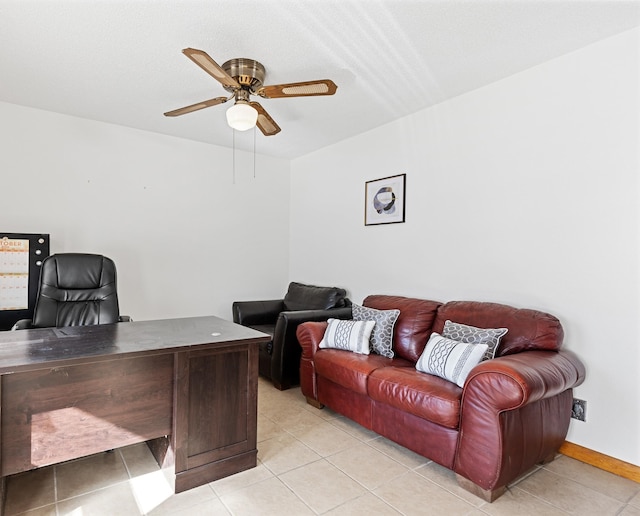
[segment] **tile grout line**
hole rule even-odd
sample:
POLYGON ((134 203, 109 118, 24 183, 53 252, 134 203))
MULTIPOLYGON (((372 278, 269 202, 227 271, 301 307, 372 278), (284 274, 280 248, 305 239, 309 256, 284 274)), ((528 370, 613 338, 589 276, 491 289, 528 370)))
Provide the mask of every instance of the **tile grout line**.
MULTIPOLYGON (((586 489, 592 492, 594 492, 607 497, 615 502, 624 504, 628 506, 628 501, 638 494, 640 491, 637 492, 630 498, 625 501, 617 499, 613 497, 608 493, 595 488, 574 478, 548 468, 542 465, 539 469, 544 470, 548 473, 560 478, 564 479, 580 487, 580 489, 586 489)), ((613 473, 605 472, 614 475, 613 473)), ((589 465, 586 466, 595 467, 590 465, 589 465)))
MULTIPOLYGON (((271 471, 281 484, 282 484, 298 499, 315 514, 319 515, 334 510, 343 505, 368 494, 374 494, 367 487, 347 473, 327 460, 327 458, 340 452, 325 456, 319 453, 287 429, 282 426, 276 421, 265 414, 262 415, 270 420, 279 427, 279 429, 289 435, 301 444, 318 455, 318 459, 283 472, 279 474, 275 474, 266 464, 262 463, 264 467, 271 471), (359 496, 345 501, 338 505, 329 509, 323 513, 319 513, 295 492, 280 476, 305 467, 311 464, 317 463, 322 461, 334 467, 340 471, 363 488, 365 492, 359 496)), ((365 444, 357 437, 352 435, 332 423, 335 418, 328 420, 321 418, 326 422, 330 423, 333 427, 344 432, 355 439, 360 443, 365 444)))
POLYGON ((132 476, 129 468, 123 454, 122 455, 121 449, 117 449, 118 454, 124 466, 127 473, 128 478, 130 481, 133 477, 132 476))
MULTIPOLYGON (((451 490, 432 479, 424 476, 416 471, 434 461, 428 460, 423 464, 412 466, 403 463, 399 460, 384 451, 369 444, 374 441, 378 441, 382 442, 385 438, 377 433, 375 437, 364 440, 334 424, 339 418, 335 417, 330 419, 321 419, 331 424, 335 428, 355 439, 361 444, 366 446, 373 451, 377 452, 406 469, 402 476, 412 473, 415 473, 429 482, 437 488, 443 490, 469 506, 470 510, 479 508, 466 500, 451 490)), ((399 509, 391 505, 378 495, 371 489, 342 469, 327 459, 330 457, 338 454, 345 450, 342 450, 325 456, 321 455, 321 459, 332 466, 362 487, 366 493, 352 499, 345 501, 339 505, 328 510, 333 510, 343 505, 368 494, 371 494, 396 511, 402 514, 399 509)), ((303 441, 293 434, 287 429, 279 425, 277 421, 272 420, 281 430, 290 435, 300 443, 313 451, 315 451, 303 441)), ((306 467, 307 465, 319 461, 313 461, 310 463, 301 465, 285 473, 306 467)), ((288 487, 288 485, 282 480, 280 481, 288 487)), ((293 490, 289 488, 292 493, 296 494, 293 490)))
POLYGON ((57 474, 58 465, 57 464, 53 466, 53 470, 54 492, 54 507, 56 515, 60 514, 59 513, 58 508, 58 495, 57 476, 58 472, 57 474))
MULTIPOLYGON (((640 492, 640 490, 633 494, 626 500, 619 500, 610 496, 607 492, 591 486, 552 470, 543 465, 538 465, 524 475, 513 484, 513 486, 517 485, 523 480, 537 473, 543 469, 559 477, 570 480, 582 489, 586 489, 592 492, 605 496, 618 503, 624 504, 624 508, 630 507, 638 510, 639 507, 630 503, 640 492)), ((343 431, 356 439, 360 442, 385 455, 389 458, 404 465, 402 462, 392 456, 370 444, 379 439, 385 439, 379 435, 374 438, 363 440, 356 433, 352 433, 335 423, 343 416, 337 415, 337 417, 326 418, 322 417, 323 420, 330 423, 336 428, 343 431)), ((550 506, 566 512, 556 505, 554 501, 537 496, 525 489, 519 488, 523 491, 550 506)), ((427 479, 457 497, 460 497, 446 487, 439 484, 431 479, 427 479)), ((424 465, 413 467, 405 466, 414 471, 424 465)), ((307 410, 308 406, 304 406, 303 409, 307 410)), ((469 503, 462 498, 464 502, 469 503)), ((276 423, 278 422, 271 420, 276 423)))
MULTIPOLYGON (((133 478, 132 476, 126 460, 120 448, 116 449, 118 450, 114 450, 114 452, 118 451, 117 452, 123 464, 127 474, 128 479, 127 481, 130 485, 131 490, 131 481, 133 478)), ((139 512, 141 516, 147 513, 141 512, 141 504, 136 492, 133 488, 132 491, 132 495, 138 507, 139 512)))

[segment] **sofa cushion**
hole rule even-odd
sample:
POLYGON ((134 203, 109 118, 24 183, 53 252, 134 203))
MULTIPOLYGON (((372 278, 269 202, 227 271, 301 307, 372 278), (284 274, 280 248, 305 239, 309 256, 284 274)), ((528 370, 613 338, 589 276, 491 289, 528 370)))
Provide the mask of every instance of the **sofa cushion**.
POLYGON ((325 310, 347 306, 346 301, 346 292, 344 289, 335 287, 323 287, 303 284, 295 282, 291 282, 289 286, 288 291, 284 298, 285 309, 290 311, 307 310, 325 310))
POLYGON ((432 422, 453 429, 458 428, 459 424, 462 389, 455 384, 438 377, 421 373, 413 367, 384 367, 371 372, 368 383, 369 396, 373 399, 432 422))
POLYGON ((345 353, 341 350, 323 349, 316 352, 314 361, 317 374, 341 386, 360 394, 367 395, 367 382, 370 374, 377 369, 394 363, 409 367, 413 367, 412 363, 397 358, 391 359, 377 355, 362 355, 354 353, 345 353))
POLYGON ((471 344, 486 344, 488 348, 480 361, 494 359, 498 347, 502 337, 508 332, 508 328, 485 329, 453 322, 447 319, 443 329, 442 336, 456 341, 471 344))
POLYGON ((393 342, 393 332, 395 324, 400 314, 400 310, 379 310, 354 304, 352 306, 352 316, 355 321, 367 321, 372 320, 376 322, 371 335, 371 348, 373 352, 389 358, 393 358, 394 354, 392 346, 393 342))
POLYGON ((376 323, 375 321, 365 321, 343 320, 329 318, 327 322, 328 323, 323 338, 319 344, 319 348, 334 348, 366 355, 370 354, 370 343, 371 333, 376 323))
POLYGON ((393 349, 396 356, 409 360, 415 364, 422 352, 431 333, 437 310, 441 303, 434 301, 417 299, 398 296, 378 295, 367 296, 363 302, 364 306, 382 310, 400 309, 400 314, 394 328, 393 349))
POLYGON ((464 386, 465 381, 470 372, 481 360, 488 348, 487 344, 467 344, 448 339, 434 332, 431 336, 423 353, 416 364, 416 370, 438 376, 455 383, 460 387, 464 386))
POLYGON ((495 356, 502 356, 528 350, 547 350, 556 351, 561 349, 564 333, 560 321, 552 315, 539 311, 527 309, 520 309, 505 305, 495 303, 466 301, 454 301, 442 305, 439 309, 433 325, 433 331, 442 333, 446 320, 452 321, 481 328, 508 328, 508 332, 502 339, 495 356))

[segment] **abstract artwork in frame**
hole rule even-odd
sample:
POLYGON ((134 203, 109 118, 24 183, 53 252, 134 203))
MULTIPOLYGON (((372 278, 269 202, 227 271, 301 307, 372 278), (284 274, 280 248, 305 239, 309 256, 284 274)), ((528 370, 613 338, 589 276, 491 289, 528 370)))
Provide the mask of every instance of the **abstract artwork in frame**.
POLYGON ((401 223, 405 222, 405 196, 406 174, 393 176, 365 182, 365 225, 373 225, 397 223, 401 223))

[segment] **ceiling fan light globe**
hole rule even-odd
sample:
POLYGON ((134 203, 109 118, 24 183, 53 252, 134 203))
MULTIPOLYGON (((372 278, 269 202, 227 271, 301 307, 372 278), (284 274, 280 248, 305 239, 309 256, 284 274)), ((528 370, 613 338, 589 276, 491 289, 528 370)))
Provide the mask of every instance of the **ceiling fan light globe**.
POLYGON ((245 131, 256 126, 258 115, 258 113, 255 108, 244 102, 238 102, 229 108, 226 113, 228 125, 232 128, 239 131, 245 131))

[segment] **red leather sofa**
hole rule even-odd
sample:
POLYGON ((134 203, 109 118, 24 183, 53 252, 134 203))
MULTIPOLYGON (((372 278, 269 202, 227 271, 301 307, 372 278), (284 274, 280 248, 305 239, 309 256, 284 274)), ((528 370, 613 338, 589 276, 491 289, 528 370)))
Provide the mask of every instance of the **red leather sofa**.
POLYGON ((550 314, 493 303, 460 301, 444 303, 403 297, 376 295, 365 298, 363 306, 381 310, 399 309, 400 313, 393 330, 393 359, 376 354, 364 355, 342 350, 319 348, 328 322, 306 322, 297 327, 297 337, 302 349, 300 368, 301 389, 308 402, 319 408, 326 406, 370 429, 454 471, 461 486, 490 502, 503 494, 507 486, 538 464, 553 460, 568 431, 573 396, 572 388, 582 383, 585 375, 584 366, 573 352, 562 350, 563 330, 558 319, 550 314), (481 362, 472 369, 462 387, 437 376, 417 371, 415 366, 432 332, 441 333, 446 320, 482 328, 508 328, 498 347, 495 358, 481 362))

